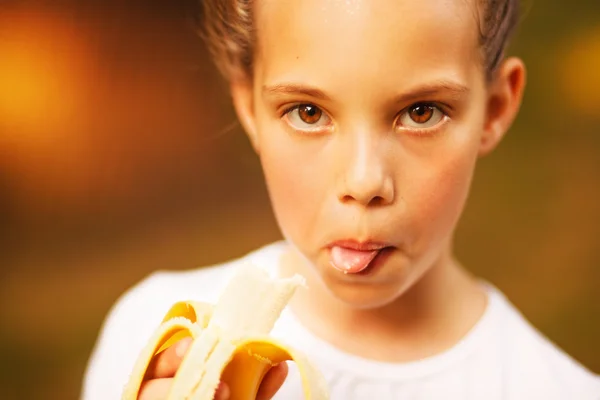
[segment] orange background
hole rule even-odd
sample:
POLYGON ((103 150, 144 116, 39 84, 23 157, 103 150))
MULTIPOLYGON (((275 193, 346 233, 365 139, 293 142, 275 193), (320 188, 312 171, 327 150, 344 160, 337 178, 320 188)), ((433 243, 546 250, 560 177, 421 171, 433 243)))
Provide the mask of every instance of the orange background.
MULTIPOLYGON (((206 56, 205 49, 186 17, 196 13, 195 0, 148 2, 55 1, 46 3, 4 0, 0 6, 0 356, 0 392, 3 399, 77 399, 84 369, 104 315, 123 291, 156 269, 188 269, 236 257, 280 237, 269 206, 259 164, 234 117, 224 85, 206 56)), ((457 235, 457 254, 472 271, 498 285, 541 331, 594 372, 600 373, 600 199, 600 3, 594 0, 580 1, 577 7, 560 0, 544 0, 529 7, 512 52, 524 57, 529 69, 529 85, 519 119, 498 150, 480 163, 469 203, 457 235)))

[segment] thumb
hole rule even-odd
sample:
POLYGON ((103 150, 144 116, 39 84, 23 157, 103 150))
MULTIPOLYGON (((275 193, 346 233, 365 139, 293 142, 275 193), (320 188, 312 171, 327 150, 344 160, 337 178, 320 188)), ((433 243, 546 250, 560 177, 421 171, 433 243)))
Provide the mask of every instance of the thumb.
POLYGON ((288 375, 288 366, 286 362, 283 362, 278 364, 269 370, 266 374, 259 388, 256 398, 256 400, 270 400, 277 392, 280 389, 288 375))
POLYGON ((214 400, 229 400, 230 398, 230 390, 227 384, 223 382, 220 382, 215 394, 214 400))
POLYGON ((193 339, 188 337, 180 340, 153 358, 148 367, 145 378, 146 379, 169 378, 174 376, 193 339))

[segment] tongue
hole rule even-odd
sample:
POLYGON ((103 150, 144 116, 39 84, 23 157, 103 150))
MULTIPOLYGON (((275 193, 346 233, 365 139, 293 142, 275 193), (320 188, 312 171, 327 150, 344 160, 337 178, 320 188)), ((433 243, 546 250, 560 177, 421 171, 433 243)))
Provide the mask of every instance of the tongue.
POLYGON ((346 273, 357 273, 362 271, 366 268, 379 252, 381 250, 363 251, 355 250, 337 246, 331 248, 331 262, 334 267, 339 270, 346 273))

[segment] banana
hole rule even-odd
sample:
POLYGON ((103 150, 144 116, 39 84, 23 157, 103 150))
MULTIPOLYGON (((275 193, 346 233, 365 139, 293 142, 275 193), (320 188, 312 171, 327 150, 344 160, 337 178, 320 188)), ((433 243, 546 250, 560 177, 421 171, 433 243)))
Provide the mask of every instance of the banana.
POLYGON ((306 283, 300 274, 289 278, 270 278, 266 271, 252 264, 241 265, 226 286, 215 304, 191 301, 183 301, 173 304, 139 355, 123 392, 122 400, 137 400, 141 385, 149 365, 155 356, 183 338, 191 337, 193 341, 176 374, 167 400, 212 400, 217 387, 221 380, 229 385, 232 400, 254 400, 261 382, 268 370, 278 363, 290 360, 295 362, 302 379, 304 398, 311 400, 325 400, 330 398, 324 377, 301 352, 269 336, 270 331, 298 287, 306 283))

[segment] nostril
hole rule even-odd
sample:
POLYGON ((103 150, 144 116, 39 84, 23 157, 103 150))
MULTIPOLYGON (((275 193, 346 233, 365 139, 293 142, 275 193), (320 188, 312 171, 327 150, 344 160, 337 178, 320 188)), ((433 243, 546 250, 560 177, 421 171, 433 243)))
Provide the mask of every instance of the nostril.
POLYGON ((389 176, 383 176, 372 174, 354 174, 350 174, 342 180, 341 185, 337 194, 340 202, 345 203, 350 203, 355 202, 365 206, 382 206, 393 202, 395 189, 393 179, 389 176))
POLYGON ((344 203, 359 202, 369 206, 379 206, 385 204, 385 199, 381 196, 374 196, 369 199, 370 198, 358 198, 354 196, 350 195, 346 195, 341 198, 342 203, 344 203))
POLYGON ((384 198, 380 196, 376 196, 372 198, 370 202, 370 205, 375 206, 383 205, 384 203, 384 198))
POLYGON ((341 200, 342 203, 347 203, 355 201, 355 198, 353 196, 349 195, 346 195, 342 197, 341 200))

